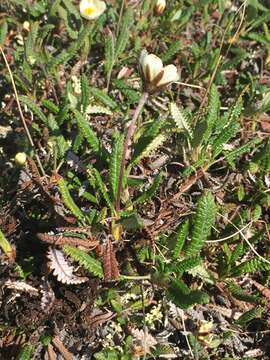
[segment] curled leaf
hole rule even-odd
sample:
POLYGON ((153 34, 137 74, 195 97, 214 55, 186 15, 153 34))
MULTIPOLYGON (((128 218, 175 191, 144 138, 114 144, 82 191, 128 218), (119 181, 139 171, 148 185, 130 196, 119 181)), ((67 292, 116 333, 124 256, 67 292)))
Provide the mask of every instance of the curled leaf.
POLYGON ((41 291, 42 295, 41 302, 41 309, 47 313, 50 311, 54 303, 55 299, 55 295, 48 281, 45 281, 41 286, 41 291))
POLYGON ((107 244, 106 244, 103 256, 103 265, 105 281, 119 280, 119 267, 115 254, 112 243, 110 239, 108 239, 107 244))
POLYGON ((48 264, 49 269, 50 269, 57 278, 57 280, 63 283, 70 284, 80 284, 89 280, 85 277, 79 277, 73 274, 74 269, 73 266, 70 266, 67 261, 64 257, 64 255, 62 251, 56 249, 50 248, 48 252, 47 256, 50 261, 48 264))
POLYGON ((10 281, 8 280, 2 285, 10 289, 15 290, 19 292, 25 292, 29 294, 34 296, 38 296, 39 294, 39 290, 28 284, 23 281, 10 281))

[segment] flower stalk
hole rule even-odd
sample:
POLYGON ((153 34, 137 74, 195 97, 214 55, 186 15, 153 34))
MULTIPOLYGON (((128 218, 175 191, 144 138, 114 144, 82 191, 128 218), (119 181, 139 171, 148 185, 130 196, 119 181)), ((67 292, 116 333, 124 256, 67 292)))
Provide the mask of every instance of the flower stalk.
POLYGON ((123 178, 125 170, 127 158, 128 158, 128 151, 130 146, 132 142, 133 136, 135 132, 136 128, 136 123, 147 100, 149 96, 148 92, 144 92, 141 97, 129 125, 126 137, 124 143, 123 151, 120 168, 118 187, 117 191, 116 204, 116 211, 120 211, 120 202, 123 183, 123 178))
POLYGON ((144 91, 140 99, 131 121, 129 125, 126 137, 124 143, 123 153, 122 155, 117 193, 115 207, 117 213, 120 209, 121 194, 123 185, 123 179, 127 160, 129 156, 129 147, 131 146, 132 140, 136 127, 136 123, 139 116, 149 96, 163 89, 168 85, 179 80, 179 75, 176 66, 172 64, 164 66, 162 60, 154 54, 150 54, 145 50, 143 50, 139 60, 141 72, 144 84, 144 91))

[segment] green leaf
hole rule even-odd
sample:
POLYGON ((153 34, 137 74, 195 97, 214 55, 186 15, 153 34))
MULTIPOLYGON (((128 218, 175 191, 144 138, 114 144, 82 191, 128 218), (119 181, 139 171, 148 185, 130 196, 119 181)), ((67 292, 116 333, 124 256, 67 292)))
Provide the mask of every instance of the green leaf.
POLYGON ((116 42, 115 51, 115 58, 118 58, 124 51, 126 47, 129 40, 130 27, 132 26, 134 17, 134 13, 131 7, 128 7, 122 19, 122 23, 120 28, 119 35, 116 42))
POLYGON ((65 103, 61 104, 59 113, 57 114, 56 119, 56 120, 59 125, 59 126, 63 124, 63 123, 67 118, 69 114, 70 107, 69 104, 68 104, 65 103))
POLYGON ((35 52, 35 44, 37 39, 39 26, 39 22, 37 21, 38 22, 33 22, 31 23, 31 27, 26 40, 25 43, 25 54, 26 58, 29 63, 30 64, 34 63, 37 58, 37 56, 35 52))
POLYGON ((249 310, 239 317, 239 319, 235 322, 238 324, 242 326, 244 326, 251 321, 256 318, 261 318, 262 314, 264 310, 262 307, 255 307, 250 310, 249 310))
POLYGON ((127 216, 123 217, 119 220, 119 224, 121 224, 123 228, 127 231, 135 231, 143 228, 143 224, 142 220, 138 214, 136 213, 132 213, 127 216))
POLYGON ((105 185, 99 172, 96 168, 93 167, 92 170, 93 174, 94 174, 97 186, 100 192, 107 204, 110 209, 113 209, 113 206, 109 196, 108 191, 105 185))
POLYGON ((262 139, 258 138, 256 138, 251 140, 245 144, 233 150, 226 154, 225 154, 224 158, 231 164, 232 164, 233 160, 240 158, 240 156, 244 154, 249 152, 255 146, 257 146, 262 143, 262 139))
POLYGON ((81 79, 81 100, 83 111, 84 112, 86 112, 86 110, 89 104, 90 100, 90 92, 89 81, 85 74, 82 74, 81 79))
POLYGON ((157 120, 159 121, 153 121, 149 126, 149 124, 145 127, 146 128, 141 130, 142 132, 142 137, 141 135, 138 141, 135 145, 133 158, 135 158, 145 151, 148 146, 158 135, 161 129, 164 125, 164 121, 160 119, 157 120))
POLYGON ((89 105, 86 109, 86 114, 100 114, 113 115, 113 112, 109 109, 103 106, 95 105, 89 105))
POLYGON ((26 96, 21 96, 20 95, 19 100, 31 110, 46 126, 47 124, 47 118, 43 113, 40 108, 33 100, 26 96))
POLYGON ((229 261, 229 265, 231 265, 235 266, 236 261, 243 255, 245 251, 246 251, 244 246, 243 243, 241 243, 237 245, 234 249, 232 253, 229 261))
POLYGON ((33 353, 34 351, 34 347, 31 345, 25 345, 20 352, 18 356, 17 360, 31 360, 32 358, 33 353))
POLYGON ((64 23, 66 27, 66 29, 71 39, 75 39, 77 36, 72 28, 69 23, 70 21, 70 15, 66 9, 62 6, 59 4, 58 3, 57 10, 57 14, 61 20, 63 20, 64 23))
POLYGON ((234 122, 236 121, 238 122, 240 116, 243 109, 243 100, 241 95, 237 100, 235 104, 232 108, 229 113, 229 117, 228 122, 229 124, 234 122))
POLYGON ((0 46, 3 46, 4 45, 8 30, 8 25, 6 21, 3 21, 0 27, 0 46))
POLYGON ((120 79, 115 79, 113 83, 116 88, 120 90, 122 94, 126 97, 129 104, 137 104, 140 98, 140 94, 139 94, 138 90, 136 90, 125 81, 120 79))
POLYGON ((13 250, 9 242, 6 238, 2 231, 0 229, 0 246, 5 254, 8 256, 10 256, 12 254, 13 250))
POLYGON ((95 152, 99 152, 100 148, 100 145, 99 140, 91 128, 87 120, 86 119, 78 110, 74 109, 72 110, 74 114, 80 131, 83 136, 87 141, 90 146, 95 152))
POLYGON ((192 269, 197 266, 200 265, 202 260, 200 256, 196 256, 188 258, 187 258, 181 261, 176 261, 171 264, 168 265, 167 270, 167 271, 175 273, 179 276, 182 276, 183 273, 187 271, 192 269))
POLYGON ((228 284, 228 289, 230 292, 232 296, 241 301, 250 302, 254 302, 258 301, 259 297, 254 295, 251 295, 247 293, 239 286, 238 286, 232 282, 228 284))
POLYGON ((52 57, 47 66, 48 66, 48 72, 52 72, 50 71, 57 66, 62 65, 69 61, 70 60, 76 55, 77 55, 79 51, 84 44, 86 39, 90 36, 92 36, 92 27, 91 22, 87 22, 89 23, 82 29, 77 38, 76 41, 72 42, 70 46, 65 50, 64 48, 61 53, 57 55, 52 57))
POLYGON ((210 235, 211 229, 215 221, 216 207, 213 195, 209 192, 206 192, 199 201, 198 206, 196 213, 194 225, 193 227, 191 240, 188 244, 185 252, 187 256, 194 256, 198 255, 206 240, 209 235, 210 235))
POLYGON ((260 170, 265 172, 269 172, 270 170, 270 139, 267 139, 266 142, 261 150, 254 156, 253 160, 255 163, 260 165, 260 170))
POLYGON ((199 278, 203 280, 203 283, 208 284, 214 285, 216 281, 215 279, 212 275, 205 267, 203 264, 199 264, 199 265, 187 271, 189 275, 192 275, 192 277, 197 278, 199 278))
POLYGON ((268 10, 266 13, 261 16, 257 17, 256 19, 249 28, 249 31, 258 27, 262 24, 264 23, 268 23, 270 20, 270 13, 268 10))
POLYGON ((143 192, 143 194, 136 199, 134 200, 133 204, 141 204, 150 200, 159 188, 164 178, 164 174, 165 173, 161 172, 155 177, 153 184, 150 187, 150 188, 143 192))
MULTIPOLYGON (((242 263, 237 266, 233 267, 231 270, 231 275, 234 276, 239 276, 248 273, 252 273, 258 271, 266 271, 270 270, 270 264, 267 262, 258 257, 255 257, 242 263)), ((266 260, 270 261, 269 259, 266 260)))
POLYGON ((117 135, 114 141, 112 152, 110 158, 109 177, 110 187, 113 201, 114 200, 115 201, 117 196, 117 192, 119 180, 120 171, 122 155, 123 155, 123 146, 124 138, 123 134, 121 135, 117 135))
POLYGON ((69 13, 73 15, 78 20, 82 19, 81 18, 80 14, 76 5, 75 7, 74 4, 69 0, 62 0, 69 13))
POLYGON ((207 124, 206 132, 204 133, 203 138, 204 143, 206 144, 212 133, 213 128, 214 128, 216 123, 219 116, 220 107, 220 103, 219 94, 217 88, 213 83, 210 91, 209 100, 209 102, 207 108, 206 124, 207 124))
POLYGON ((178 226, 175 233, 174 233, 169 237, 168 242, 168 247, 173 250, 172 255, 174 260, 179 258, 180 254, 181 251, 183 247, 189 231, 189 222, 188 220, 178 226))
POLYGON ((101 90, 96 88, 92 88, 91 87, 90 92, 96 100, 98 100, 106 106, 114 110, 118 107, 118 104, 113 100, 106 94, 101 90))
POLYGON ((84 251, 78 248, 69 245, 65 245, 63 249, 65 253, 71 257, 87 270, 90 273, 102 279, 104 278, 102 266, 100 262, 94 258, 92 257, 84 251))
POLYGON ((113 33, 110 30, 109 33, 105 40, 105 71, 108 79, 109 76, 113 68, 115 60, 115 41, 113 33))
MULTIPOLYGON (((46 37, 48 36, 55 27, 55 25, 51 24, 47 24, 43 26, 39 29, 39 32, 37 41, 39 45, 40 47, 46 37)), ((53 2, 56 3, 56 2, 57 1, 53 2)))
POLYGON ((130 166, 133 165, 138 164, 139 162, 139 161, 148 156, 154 151, 158 149, 165 141, 166 140, 166 136, 162 134, 160 134, 154 138, 146 147, 141 153, 137 154, 137 156, 132 159, 131 162, 130 166))
POLYGON ((61 109, 50 100, 46 99, 43 99, 42 101, 42 105, 46 107, 48 110, 54 114, 58 114, 60 110, 61 109))
POLYGON ((171 102, 169 108, 170 108, 170 112, 172 117, 175 122, 175 123, 179 130, 185 130, 191 138, 193 137, 193 133, 191 128, 189 124, 189 121, 186 114, 185 114, 184 110, 180 110, 175 103, 171 102))
POLYGON ((171 44, 166 52, 161 58, 163 61, 165 63, 173 59, 173 58, 181 49, 181 42, 178 40, 177 40, 171 44))
POLYGON ((83 214, 72 198, 66 184, 65 180, 63 178, 58 181, 58 183, 60 192, 65 205, 66 205, 75 217, 80 220, 83 220, 84 216, 83 214))
POLYGON ((209 302, 209 296, 205 293, 201 291, 198 290, 190 291, 189 287, 188 287, 181 281, 177 280, 173 280, 168 288, 168 295, 174 303, 178 306, 183 309, 187 309, 197 304, 204 304, 209 302))
POLYGON ((213 150, 213 153, 212 158, 215 159, 223 150, 225 144, 226 144, 236 135, 240 128, 239 124, 235 122, 234 122, 231 124, 223 130, 223 131, 214 142, 212 146, 213 150))

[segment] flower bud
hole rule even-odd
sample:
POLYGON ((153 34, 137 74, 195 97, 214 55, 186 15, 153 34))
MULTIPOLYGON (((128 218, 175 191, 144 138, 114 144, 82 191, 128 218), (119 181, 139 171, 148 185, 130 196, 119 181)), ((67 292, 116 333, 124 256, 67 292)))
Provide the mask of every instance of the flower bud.
POLYGON ((98 18, 105 10, 106 9, 106 5, 104 1, 98 0, 81 0, 80 3, 80 13, 82 17, 88 20, 94 20, 98 18))
POLYGON ((24 152, 20 152, 16 154, 15 159, 15 163, 20 166, 24 166, 26 162, 27 158, 27 156, 24 152))
POLYGON ((30 31, 30 23, 28 21, 24 21, 23 25, 23 29, 28 32, 30 31))
POLYGON ((155 11, 157 15, 161 15, 164 11, 166 6, 166 0, 157 0, 155 7, 155 11))

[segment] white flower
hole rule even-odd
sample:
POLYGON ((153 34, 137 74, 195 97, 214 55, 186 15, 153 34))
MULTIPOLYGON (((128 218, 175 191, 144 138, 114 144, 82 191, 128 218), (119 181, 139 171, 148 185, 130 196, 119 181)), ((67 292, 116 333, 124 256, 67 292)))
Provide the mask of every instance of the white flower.
POLYGON ((80 13, 82 17, 88 20, 93 20, 99 17, 105 10, 106 9, 106 5, 104 1, 98 0, 81 0, 80 3, 80 13))
POLYGON ((158 305, 153 307, 150 312, 147 313, 145 317, 145 322, 152 328, 154 328, 154 322, 157 321, 162 322, 163 314, 161 309, 162 305, 159 303, 158 305))
POLYGON ((156 10, 157 15, 161 15, 164 11, 166 6, 166 0, 157 0, 155 7, 155 12, 156 10))
POLYGON ((161 59, 153 54, 148 54, 146 50, 143 50, 140 57, 140 63, 146 85, 151 88, 150 93, 157 89, 179 80, 179 75, 176 66, 171 64, 164 67, 161 59))

